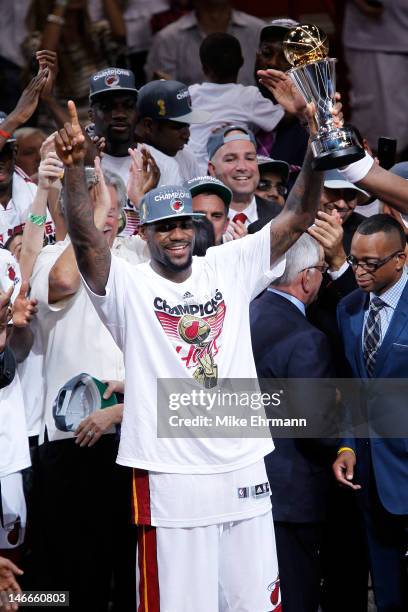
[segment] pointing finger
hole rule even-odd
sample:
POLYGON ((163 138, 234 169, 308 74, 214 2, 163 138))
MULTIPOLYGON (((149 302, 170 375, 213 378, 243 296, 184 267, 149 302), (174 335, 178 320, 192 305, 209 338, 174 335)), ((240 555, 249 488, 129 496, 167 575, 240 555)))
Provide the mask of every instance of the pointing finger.
POLYGON ((68 110, 71 122, 71 124, 73 127, 75 131, 80 130, 81 130, 76 107, 74 101, 70 100, 68 102, 68 110))

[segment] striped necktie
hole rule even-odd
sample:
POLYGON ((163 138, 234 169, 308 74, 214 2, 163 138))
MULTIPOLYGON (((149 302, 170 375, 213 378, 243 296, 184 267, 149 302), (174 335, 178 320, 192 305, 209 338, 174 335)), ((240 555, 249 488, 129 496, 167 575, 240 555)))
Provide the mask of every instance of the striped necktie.
POLYGON ((369 377, 372 377, 375 365, 376 355, 381 342, 381 329, 380 310, 387 305, 379 297, 373 297, 370 303, 370 307, 364 329, 363 351, 366 368, 369 377))

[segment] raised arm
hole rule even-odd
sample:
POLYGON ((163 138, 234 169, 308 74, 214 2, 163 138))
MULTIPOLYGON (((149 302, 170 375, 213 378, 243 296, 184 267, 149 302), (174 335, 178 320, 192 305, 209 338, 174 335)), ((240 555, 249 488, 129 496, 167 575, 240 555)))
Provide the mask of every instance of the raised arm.
POLYGON ((371 167, 366 175, 360 180, 356 184, 367 191, 374 196, 380 199, 394 208, 403 214, 408 214, 408 181, 401 177, 396 175, 381 167, 373 161, 371 167))
POLYGON ((44 235, 44 225, 46 221, 47 211, 47 202, 50 190, 54 182, 58 180, 63 172, 63 166, 54 149, 54 140, 56 132, 46 139, 41 148, 41 161, 38 174, 39 178, 37 192, 30 208, 30 213, 24 228, 22 247, 19 263, 23 280, 30 278, 33 269, 38 255, 43 247, 44 235))
POLYGON ((301 171, 290 193, 282 212, 271 222, 271 266, 275 263, 309 227, 314 221, 320 201, 323 182, 323 173, 315 171, 311 167, 312 155, 309 145, 307 150, 301 171))
POLYGON ((70 116, 70 123, 66 123, 64 128, 60 130, 56 139, 56 151, 66 168, 64 180, 64 198, 68 232, 70 236, 79 269, 92 291, 100 295, 105 294, 105 288, 109 273, 111 257, 109 246, 103 234, 99 232, 94 222, 94 214, 86 184, 84 163, 85 151, 85 137, 80 127, 74 102, 70 101, 67 106, 70 116))
MULTIPOLYGON (((49 278, 49 290, 48 299, 50 304, 58 302, 73 295, 78 291, 80 284, 80 277, 77 263, 72 243, 64 251, 55 263, 50 271, 49 278)), ((97 183, 91 188, 92 199, 94 203, 93 209, 94 221, 96 226, 99 231, 103 230, 110 207, 111 203, 109 192, 105 182, 99 158, 95 158, 95 174, 97 178, 97 183)))
POLYGON ((40 69, 37 75, 34 77, 23 91, 19 99, 15 108, 0 125, 0 150, 2 150, 8 138, 10 138, 14 131, 30 119, 37 107, 40 93, 46 82, 48 73, 46 69, 42 70, 40 69))

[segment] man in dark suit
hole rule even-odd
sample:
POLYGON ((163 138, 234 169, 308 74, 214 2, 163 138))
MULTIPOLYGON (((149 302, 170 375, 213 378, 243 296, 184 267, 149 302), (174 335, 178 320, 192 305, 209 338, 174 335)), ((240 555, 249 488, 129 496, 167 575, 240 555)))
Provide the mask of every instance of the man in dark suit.
MULTIPOLYGON (((399 223, 387 215, 374 215, 363 222, 355 233, 351 246, 350 262, 359 288, 341 301, 338 310, 338 320, 346 355, 354 377, 363 380, 363 406, 369 428, 376 427, 380 419, 405 405, 405 396, 396 399, 394 392, 381 381, 375 384, 375 379, 406 378, 408 370, 408 275, 405 266, 405 235, 399 223)), ((408 609, 408 582, 403 558, 406 547, 406 530, 408 522, 408 438, 381 438, 359 439, 351 437, 343 441, 333 468, 337 480, 342 484, 357 491, 366 529, 371 573, 378 612, 402 612, 408 609)), ((407 418, 404 410, 397 424, 389 420, 388 427, 407 436, 407 418)))
MULTIPOLYGON (((265 458, 271 488, 283 608, 284 612, 317 612, 319 601, 319 589, 321 573, 319 556, 330 472, 331 459, 335 453, 334 444, 312 439, 286 439, 274 437, 275 451, 265 458)), ((323 250, 315 240, 307 235, 303 235, 286 254, 287 261, 284 275, 272 284, 266 292, 252 302, 250 312, 253 351, 258 375, 262 379, 326 378, 333 376, 330 348, 325 336, 308 322, 305 316, 305 307, 314 300, 318 292, 325 268, 323 250)), ((328 404, 333 409, 333 401, 328 404)))

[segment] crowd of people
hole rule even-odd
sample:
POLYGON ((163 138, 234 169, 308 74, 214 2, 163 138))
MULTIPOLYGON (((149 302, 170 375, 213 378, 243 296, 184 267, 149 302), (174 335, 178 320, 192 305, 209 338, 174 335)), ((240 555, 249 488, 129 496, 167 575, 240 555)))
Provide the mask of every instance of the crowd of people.
MULTIPOLYGON (((364 157, 351 164, 324 172, 314 170, 311 141, 317 134, 316 107, 302 97, 289 75, 282 39, 298 23, 286 17, 266 22, 235 9, 228 1, 62 0, 27 3, 16 0, 6 11, 10 27, 0 43, 0 512, 0 610, 16 610, 26 602, 93 612, 367 612, 372 588, 377 612, 405 612, 408 608, 408 432, 403 383, 408 373, 408 278, 406 265, 408 225, 408 162, 381 168, 361 109, 351 107, 364 157), (271 427, 260 437, 246 424, 213 434, 208 406, 194 400, 235 388, 238 380, 266 396, 283 386, 315 426, 301 436, 271 427), (163 409, 163 393, 168 388, 187 398, 178 414, 188 416, 183 433, 166 430, 173 407, 163 409), (352 393, 344 393, 341 381, 351 383, 352 393), (331 421, 339 426, 327 433, 331 421)), ((408 12, 400 0, 383 7, 365 0, 352 0, 347 8, 365 16, 374 30, 408 12)), ((341 100, 332 105, 333 125, 342 128, 344 121, 341 100)), ((358 90, 359 46, 353 48, 353 89, 358 90)), ((385 64, 388 47, 372 54, 369 61, 385 64)))

